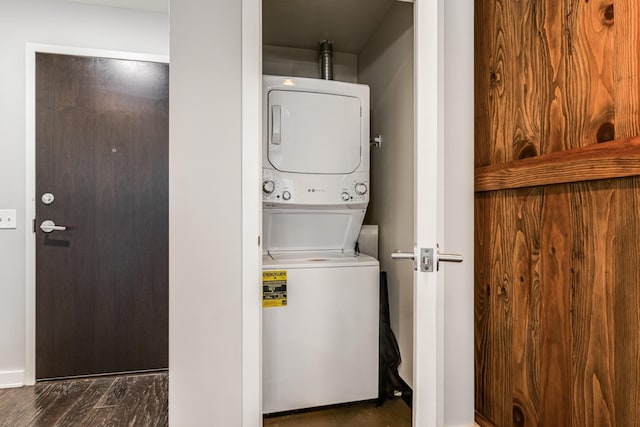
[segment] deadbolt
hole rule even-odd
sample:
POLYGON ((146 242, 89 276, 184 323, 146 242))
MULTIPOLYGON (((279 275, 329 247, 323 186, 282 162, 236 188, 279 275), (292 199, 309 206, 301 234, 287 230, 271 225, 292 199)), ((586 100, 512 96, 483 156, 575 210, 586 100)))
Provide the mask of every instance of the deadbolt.
POLYGON ((42 202, 46 205, 49 205, 53 203, 55 199, 54 195, 51 193, 44 193, 41 198, 42 202))

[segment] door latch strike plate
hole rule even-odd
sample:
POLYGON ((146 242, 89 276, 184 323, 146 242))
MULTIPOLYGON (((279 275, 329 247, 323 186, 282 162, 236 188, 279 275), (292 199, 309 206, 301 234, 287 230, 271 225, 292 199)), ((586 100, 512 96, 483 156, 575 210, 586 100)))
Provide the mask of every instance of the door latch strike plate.
POLYGON ((420 253, 420 272, 434 272, 434 248, 421 248, 420 253))

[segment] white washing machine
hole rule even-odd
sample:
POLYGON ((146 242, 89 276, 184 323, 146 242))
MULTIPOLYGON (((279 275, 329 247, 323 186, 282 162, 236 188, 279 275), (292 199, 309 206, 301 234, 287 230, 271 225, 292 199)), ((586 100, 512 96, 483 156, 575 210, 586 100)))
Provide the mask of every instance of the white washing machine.
POLYGON ((322 252, 303 254, 295 253, 263 257, 263 273, 286 272, 286 304, 263 308, 263 413, 271 413, 378 398, 378 361, 379 263, 374 258, 364 255, 359 256, 322 252))
POLYGON ((264 75, 263 84, 263 346, 263 412, 271 413, 378 398, 379 263, 373 257, 355 254, 354 249, 369 199, 369 90, 367 86, 333 81, 264 75))

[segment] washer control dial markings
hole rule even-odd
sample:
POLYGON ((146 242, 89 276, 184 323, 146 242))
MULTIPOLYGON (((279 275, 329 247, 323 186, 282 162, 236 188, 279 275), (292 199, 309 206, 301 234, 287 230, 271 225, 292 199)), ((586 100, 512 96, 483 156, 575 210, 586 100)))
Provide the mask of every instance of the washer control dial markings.
POLYGON ((368 189, 366 184, 362 183, 357 183, 355 186, 355 192, 359 195, 363 195, 367 193, 368 189))
POLYGON ((271 180, 267 180, 263 182, 262 189, 264 193, 269 194, 273 193, 273 192, 275 189, 275 183, 271 180))

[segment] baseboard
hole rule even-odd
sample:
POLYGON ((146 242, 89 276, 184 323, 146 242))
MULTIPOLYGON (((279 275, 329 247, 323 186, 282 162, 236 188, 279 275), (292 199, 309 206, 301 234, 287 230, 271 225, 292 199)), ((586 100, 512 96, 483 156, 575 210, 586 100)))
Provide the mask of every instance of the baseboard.
POLYGON ((409 408, 412 408, 412 388, 400 377, 402 381, 402 393, 401 397, 402 399, 409 408))
MULTIPOLYGON (((447 426, 450 427, 495 427, 495 426, 479 414, 476 411, 475 416, 475 422, 468 424, 463 424, 455 426, 447 426)), ((403 388, 401 397, 404 401, 406 405, 412 408, 412 389, 403 379, 403 388)))
MULTIPOLYGON (((472 422, 469 424, 449 425, 446 427, 496 427, 489 423, 480 415, 476 411, 476 422, 472 422)), ((412 408, 412 389, 403 379, 403 388, 401 397, 409 408, 412 408)))
POLYGON ((24 386, 24 370, 17 370, 15 371, 0 371, 0 388, 9 388, 20 387, 24 386))

